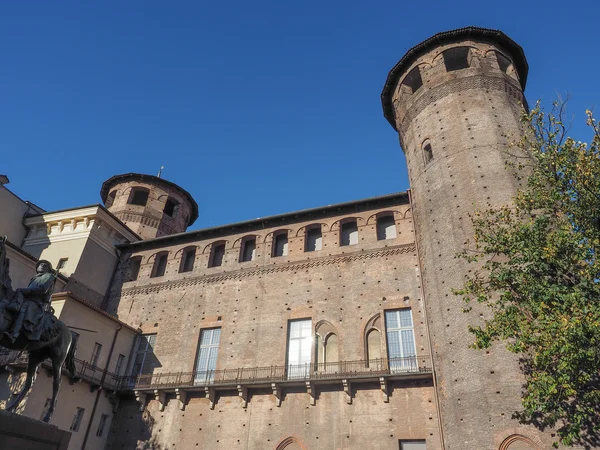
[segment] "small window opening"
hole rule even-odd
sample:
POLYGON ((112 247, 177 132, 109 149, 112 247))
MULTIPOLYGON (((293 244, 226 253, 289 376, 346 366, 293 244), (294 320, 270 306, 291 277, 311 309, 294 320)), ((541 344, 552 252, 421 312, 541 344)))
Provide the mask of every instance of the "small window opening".
POLYGON ((170 198, 168 198, 165 204, 165 206, 163 210, 163 213, 171 217, 175 217, 178 210, 179 206, 178 202, 175 201, 170 198))
POLYGON ((68 260, 68 258, 60 258, 57 265, 57 270, 61 270, 65 268, 67 264, 68 260))
POLYGON ((425 142, 423 146, 423 149, 424 161, 426 165, 434 159, 434 157, 431 144, 429 142, 425 142))
POLYGON ((256 238, 248 238, 243 241, 241 252, 240 262, 252 261, 255 259, 256 247, 256 238))
POLYGON ((80 428, 84 414, 85 410, 86 409, 77 407, 70 428, 71 431, 78 432, 80 428))
POLYGON ((418 67, 415 67, 406 75, 401 84, 410 87, 414 94, 423 84, 419 69, 418 67))
POLYGON ((212 245, 211 254, 209 262, 209 267, 218 267, 222 265, 225 252, 225 243, 216 243, 212 245))
POLYGON ((321 225, 317 225, 310 228, 306 231, 305 246, 305 251, 308 252, 317 251, 322 249, 322 234, 321 225))
POLYGON ((377 218, 377 240, 387 240, 396 238, 396 226, 395 221, 393 215, 385 215, 377 218))
POLYGON ((192 247, 184 250, 183 253, 179 273, 193 271, 196 254, 196 248, 192 247))
POLYGON ((167 262, 167 256, 168 256, 167 252, 163 252, 156 255, 151 275, 151 278, 164 276, 166 270, 167 262))
POLYGON ((497 59, 499 67, 504 73, 507 73, 508 69, 512 63, 509 59, 499 52, 495 52, 497 59))
POLYGON ((132 189, 128 203, 133 205, 144 206, 146 205, 148 200, 149 194, 149 189, 137 187, 132 189))
POLYGON ((448 72, 463 69, 469 67, 469 47, 457 47, 449 49, 443 52, 443 56, 445 65, 448 72))
POLYGON ((137 280, 137 279, 139 275, 141 264, 141 257, 139 256, 134 256, 136 257, 131 257, 129 261, 129 272, 128 281, 132 281, 137 280))
POLYGON ((107 209, 111 207, 113 205, 116 195, 117 191, 115 190, 108 194, 105 204, 105 206, 107 209))
POLYGON ((284 232, 281 232, 275 235, 273 245, 273 250, 272 257, 286 256, 288 253, 288 231, 284 232))
POLYGON ((348 221, 342 224, 341 230, 340 243, 341 246, 354 245, 358 243, 358 233, 357 222, 354 220, 348 221))

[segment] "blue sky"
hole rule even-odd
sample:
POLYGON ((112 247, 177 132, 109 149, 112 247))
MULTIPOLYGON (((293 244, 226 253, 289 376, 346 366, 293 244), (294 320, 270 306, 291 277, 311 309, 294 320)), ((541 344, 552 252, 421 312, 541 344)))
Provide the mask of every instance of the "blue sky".
POLYGON ((163 176, 187 189, 199 203, 200 217, 191 229, 200 228, 401 191, 409 188, 405 164, 396 134, 383 117, 379 97, 388 72, 409 48, 437 32, 470 25, 500 29, 524 47, 531 68, 526 94, 531 104, 538 98, 549 104, 558 93, 571 93, 569 112, 574 117, 571 135, 582 141, 590 138, 583 124, 585 108, 600 107, 597 17, 600 12, 599 2, 404 2, 306 1, 232 2, 171 1, 35 2, 3 2, 0 6, 0 172, 10 176, 9 189, 49 210, 98 203, 101 182, 117 173, 136 172, 155 174, 164 165, 163 176))

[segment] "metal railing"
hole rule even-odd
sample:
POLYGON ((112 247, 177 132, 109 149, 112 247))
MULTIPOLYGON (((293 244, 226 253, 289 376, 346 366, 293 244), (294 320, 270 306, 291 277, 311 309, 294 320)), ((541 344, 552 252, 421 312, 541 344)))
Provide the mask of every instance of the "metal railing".
MULTIPOLYGON (((327 363, 257 367, 185 372, 144 374, 132 376, 120 376, 100 368, 84 360, 75 359, 76 378, 109 390, 122 391, 145 389, 162 389, 192 387, 281 383, 282 382, 322 381, 348 379, 372 378, 384 376, 403 376, 432 373, 431 356, 411 356, 413 357, 344 361, 327 363)), ((21 356, 8 365, 27 365, 27 357, 24 352, 21 356)), ((51 368, 49 361, 45 361, 43 366, 51 368)))
POLYGON ((411 357, 383 359, 346 361, 327 363, 228 369, 186 372, 145 374, 120 378, 119 390, 159 389, 245 384, 259 384, 288 382, 367 378, 386 376, 402 376, 432 372, 431 360, 430 356, 415 356, 411 357))

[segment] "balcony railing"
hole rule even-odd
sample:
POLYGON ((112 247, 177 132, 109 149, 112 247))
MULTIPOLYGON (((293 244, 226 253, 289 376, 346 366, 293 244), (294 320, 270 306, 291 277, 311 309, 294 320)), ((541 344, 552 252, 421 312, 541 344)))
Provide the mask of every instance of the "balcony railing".
POLYGON ((279 383, 289 383, 311 381, 321 381, 347 379, 372 379, 382 377, 403 377, 412 375, 427 374, 432 372, 431 360, 429 356, 415 356, 413 357, 384 359, 344 361, 329 363, 228 369, 186 372, 145 374, 120 378, 119 390, 142 390, 213 386, 262 384, 279 383))
MULTIPOLYGON (((273 383, 283 383, 290 384, 306 382, 324 382, 345 379, 362 379, 366 381, 382 377, 400 378, 432 373, 431 358, 428 356, 414 356, 412 357, 345 361, 328 363, 227 369, 204 371, 144 374, 133 376, 119 376, 79 359, 75 359, 76 377, 94 386, 116 391, 167 389, 191 387, 222 387, 238 385, 269 385, 273 383)), ((27 357, 24 352, 18 359, 12 361, 9 366, 24 369, 27 363, 27 357)), ((51 367, 49 361, 45 361, 43 365, 49 369, 51 367)))

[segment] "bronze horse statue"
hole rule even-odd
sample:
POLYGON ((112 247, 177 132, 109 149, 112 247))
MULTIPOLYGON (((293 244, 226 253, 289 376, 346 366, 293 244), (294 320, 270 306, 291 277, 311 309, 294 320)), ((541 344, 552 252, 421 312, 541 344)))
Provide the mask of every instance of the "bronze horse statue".
POLYGON ((44 325, 39 340, 30 341, 24 329, 14 341, 5 336, 5 332, 11 329, 18 313, 10 311, 7 306, 16 299, 17 292, 13 291, 9 274, 9 266, 10 262, 6 257, 6 238, 0 238, 0 346, 13 350, 28 352, 27 376, 23 387, 6 406, 6 411, 14 412, 17 408, 34 383, 38 367, 45 359, 50 359, 52 364, 53 388, 53 393, 48 410, 42 419, 43 422, 49 422, 54 412, 61 381, 62 366, 66 361, 66 367, 74 379, 75 375, 75 347, 72 332, 67 325, 53 316, 53 311, 50 307, 44 314, 44 325))

